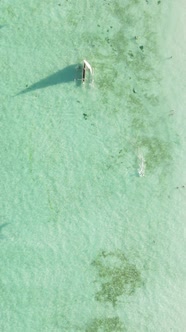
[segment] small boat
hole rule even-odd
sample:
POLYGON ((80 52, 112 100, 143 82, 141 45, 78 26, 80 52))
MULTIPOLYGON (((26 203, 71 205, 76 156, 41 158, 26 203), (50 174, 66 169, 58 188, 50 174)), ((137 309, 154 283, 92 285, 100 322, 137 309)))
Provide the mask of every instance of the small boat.
POLYGON ((86 70, 88 69, 91 75, 93 75, 93 71, 91 65, 87 62, 89 61, 84 60, 83 63, 83 67, 82 78, 83 84, 85 82, 86 74, 86 70))

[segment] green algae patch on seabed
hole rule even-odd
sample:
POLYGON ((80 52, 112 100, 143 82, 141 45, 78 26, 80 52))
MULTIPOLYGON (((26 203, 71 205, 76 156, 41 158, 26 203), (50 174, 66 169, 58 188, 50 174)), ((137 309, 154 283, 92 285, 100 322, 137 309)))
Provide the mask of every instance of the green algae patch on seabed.
MULTIPOLYGON (((162 43, 160 27, 164 19, 163 15, 169 15, 167 5, 158 1, 90 1, 40 2, 15 0, 14 3, 4 0, 0 4, 0 55, 1 77, 0 85, 1 133, 1 194, 2 198, 0 232, 1 273, 0 278, 0 330, 7 332, 38 331, 119 331, 179 331, 180 291, 178 274, 183 276, 181 236, 181 200, 184 196, 184 185, 174 173, 175 157, 182 153, 183 133, 179 136, 172 120, 172 99, 165 93, 162 71, 171 55, 166 53, 162 43), (80 80, 82 61, 85 57, 92 64, 94 83, 82 85, 80 80), (138 175, 142 160, 145 165, 143 178, 138 175), (180 208, 179 215, 176 211, 177 203, 180 208)), ((179 95, 177 89, 174 94, 177 99, 179 95)))
POLYGON ((140 286, 141 282, 141 278, 140 273, 136 268, 136 267, 128 262, 125 256, 122 252, 115 252, 117 253, 111 252, 107 253, 103 252, 91 263, 96 267, 99 277, 102 281, 101 285, 101 289, 97 292, 95 297, 97 301, 102 302, 110 302, 115 307, 119 296, 126 294, 131 295, 135 290, 135 288, 140 286))
POLYGON ((104 319, 96 319, 91 322, 90 325, 88 325, 85 331, 88 332, 103 331, 107 332, 112 331, 122 332, 126 331, 126 330, 123 325, 121 321, 120 323, 119 317, 115 316, 117 317, 108 318, 104 319))

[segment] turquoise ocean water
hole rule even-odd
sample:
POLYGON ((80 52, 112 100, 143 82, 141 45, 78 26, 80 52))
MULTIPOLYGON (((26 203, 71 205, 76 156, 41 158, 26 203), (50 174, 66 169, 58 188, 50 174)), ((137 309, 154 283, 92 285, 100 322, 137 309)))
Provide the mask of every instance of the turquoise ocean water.
POLYGON ((51 332, 64 331, 107 332, 184 331, 184 248, 183 244, 184 204, 186 185, 184 169, 185 156, 183 147, 185 132, 182 114, 184 109, 182 69, 178 80, 176 59, 179 43, 174 46, 177 37, 172 41, 170 17, 175 9, 163 1, 122 0, 110 1, 55 1, 1 0, 0 5, 0 89, 1 143, 0 272, 0 331, 5 332, 51 332), (83 59, 87 59, 93 67, 93 83, 87 81, 84 85, 78 80, 83 59), (140 176, 139 171, 142 166, 144 176, 140 176))

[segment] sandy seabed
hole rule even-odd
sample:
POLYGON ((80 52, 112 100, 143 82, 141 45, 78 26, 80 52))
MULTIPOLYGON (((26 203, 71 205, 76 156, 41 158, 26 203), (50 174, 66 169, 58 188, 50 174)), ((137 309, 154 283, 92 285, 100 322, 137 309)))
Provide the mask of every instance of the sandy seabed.
POLYGON ((16 0, 12 2, 4 0, 0 2, 0 84, 1 148, 0 267, 0 331, 7 332, 84 331, 88 332, 105 331, 152 332, 185 331, 184 315, 185 299, 184 288, 185 266, 184 234, 186 181, 185 161, 186 103, 186 62, 185 58, 186 38, 185 22, 186 4, 181 0, 177 2, 124 0, 108 1, 40 1, 16 0), (81 84, 78 68, 85 57, 90 62, 94 71, 94 84, 81 84))

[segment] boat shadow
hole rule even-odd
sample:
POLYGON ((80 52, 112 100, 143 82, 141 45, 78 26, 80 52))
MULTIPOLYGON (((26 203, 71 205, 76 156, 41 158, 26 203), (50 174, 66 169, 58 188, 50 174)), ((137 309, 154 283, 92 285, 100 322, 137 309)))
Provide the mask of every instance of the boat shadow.
POLYGON ((69 83, 75 80, 76 86, 80 86, 82 82, 82 65, 78 64, 72 64, 58 71, 53 74, 46 77, 47 78, 42 79, 23 90, 16 95, 20 95, 23 94, 37 90, 60 84, 69 83))
POLYGON ((4 223, 0 225, 0 239, 4 239, 4 236, 2 235, 2 231, 5 227, 9 225, 9 223, 4 223))

